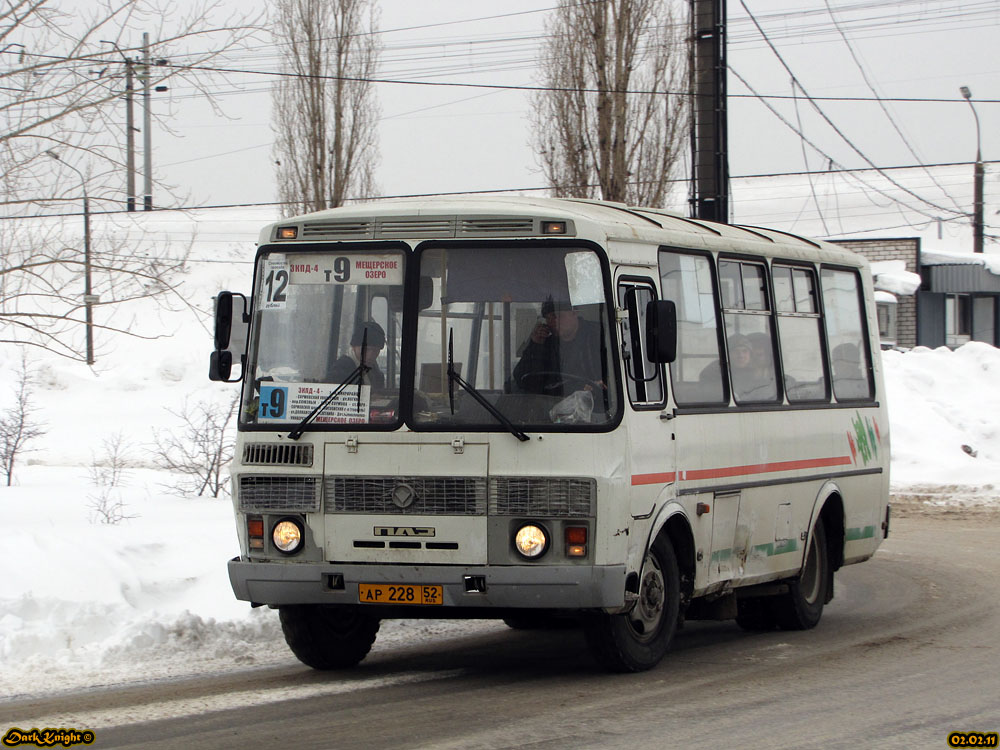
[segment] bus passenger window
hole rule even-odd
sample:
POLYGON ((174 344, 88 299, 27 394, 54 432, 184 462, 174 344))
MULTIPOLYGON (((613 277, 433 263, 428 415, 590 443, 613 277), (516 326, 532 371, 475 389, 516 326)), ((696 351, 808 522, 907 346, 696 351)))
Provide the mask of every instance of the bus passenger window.
POLYGON ((863 309, 860 279, 855 271, 822 268, 821 283, 824 305, 824 317, 831 360, 834 394, 838 401, 872 399, 873 393, 870 372, 870 360, 863 309))
POLYGON ((772 269, 779 337, 786 395, 790 403, 824 400, 828 399, 828 383, 822 353, 820 318, 816 296, 815 272, 811 269, 776 265, 772 269))
POLYGON ((727 399, 719 363, 721 359, 716 299, 710 256, 661 251, 659 261, 662 299, 675 301, 677 313, 677 357, 670 367, 670 375, 675 401, 679 406, 725 404, 727 399))
POLYGON ((771 318, 766 287, 766 277, 763 264, 744 261, 720 260, 719 271, 723 284, 724 316, 732 390, 737 403, 771 402, 777 399, 776 367, 771 318))

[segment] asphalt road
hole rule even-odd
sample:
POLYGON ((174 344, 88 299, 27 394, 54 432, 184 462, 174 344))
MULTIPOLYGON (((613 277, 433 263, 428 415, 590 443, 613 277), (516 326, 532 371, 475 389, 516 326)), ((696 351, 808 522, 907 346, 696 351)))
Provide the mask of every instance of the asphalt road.
POLYGON ((630 748, 738 747, 743 748, 946 748, 950 731, 1000 732, 1000 516, 993 514, 954 516, 932 515, 895 519, 892 534, 872 561, 846 568, 837 574, 837 595, 813 632, 745 634, 734 623, 689 623, 675 640, 674 649, 657 669, 638 675, 609 675, 596 668, 578 631, 520 632, 503 630, 375 651, 359 668, 348 673, 322 674, 297 666, 257 669, 195 680, 161 682, 0 704, 0 727, 86 727, 96 731, 93 747, 108 748, 370 748, 630 748))

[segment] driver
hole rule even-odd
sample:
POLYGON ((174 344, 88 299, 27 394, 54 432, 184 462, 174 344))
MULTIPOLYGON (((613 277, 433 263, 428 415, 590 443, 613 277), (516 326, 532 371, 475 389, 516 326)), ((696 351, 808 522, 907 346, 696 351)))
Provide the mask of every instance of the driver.
POLYGON ((541 306, 542 319, 536 324, 524 345, 520 360, 513 370, 513 380, 517 391, 554 396, 564 396, 578 390, 592 390, 595 385, 604 386, 604 373, 602 365, 602 339, 599 326, 580 317, 578 312, 570 303, 549 298, 541 306))
POLYGON ((384 331, 380 325, 372 321, 359 322, 355 328, 350 343, 350 354, 346 354, 334 362, 328 373, 326 382, 335 383, 342 383, 355 371, 361 361, 363 344, 364 344, 364 364, 369 368, 362 376, 362 383, 373 387, 377 391, 385 388, 385 378, 378 366, 377 359, 385 345, 386 339, 384 331))

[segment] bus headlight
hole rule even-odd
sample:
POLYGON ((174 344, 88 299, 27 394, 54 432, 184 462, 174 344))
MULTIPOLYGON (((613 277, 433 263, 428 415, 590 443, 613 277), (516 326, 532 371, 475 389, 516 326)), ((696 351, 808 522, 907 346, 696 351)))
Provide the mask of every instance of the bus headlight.
POLYGON ((284 519, 275 524, 272 530, 272 540, 275 547, 281 552, 285 554, 294 554, 302 548, 304 534, 303 529, 299 522, 289 519, 284 519))
POLYGON ((533 524, 527 524, 520 527, 516 533, 514 539, 514 543, 515 547, 520 554, 527 558, 532 559, 540 557, 547 549, 549 541, 546 531, 540 526, 533 524))

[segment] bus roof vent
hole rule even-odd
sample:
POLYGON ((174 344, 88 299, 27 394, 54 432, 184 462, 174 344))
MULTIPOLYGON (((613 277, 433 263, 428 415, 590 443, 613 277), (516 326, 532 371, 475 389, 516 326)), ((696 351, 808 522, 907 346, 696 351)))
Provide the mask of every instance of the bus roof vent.
POLYGON ((426 218, 414 218, 384 219, 379 222, 377 235, 382 238, 390 238, 453 237, 455 233, 455 221, 453 217, 428 217, 426 218))
POLYGON ((302 223, 302 239, 308 238, 319 239, 374 239, 374 226, 371 220, 349 220, 347 221, 315 221, 302 223))
POLYGON ((269 443, 249 443, 244 446, 242 464, 247 465, 279 465, 312 466, 313 462, 313 446, 309 444, 296 444, 292 445, 269 443))
POLYGON ((534 235, 540 233, 536 230, 534 218, 529 217, 475 217, 461 219, 458 226, 458 236, 471 237, 517 236, 534 235))

